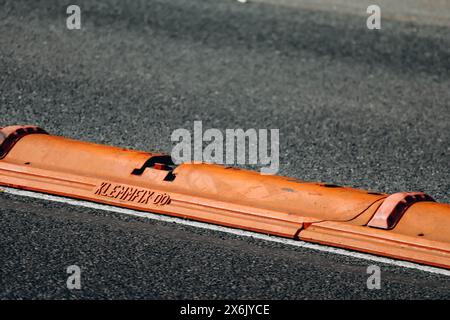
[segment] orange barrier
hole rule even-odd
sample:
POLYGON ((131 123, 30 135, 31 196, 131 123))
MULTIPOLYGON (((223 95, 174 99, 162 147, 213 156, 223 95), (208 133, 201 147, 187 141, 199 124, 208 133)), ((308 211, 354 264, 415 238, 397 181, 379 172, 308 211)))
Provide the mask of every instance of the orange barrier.
POLYGON ((0 129, 0 185, 71 197, 239 228, 259 232, 357 250, 441 267, 450 268, 450 205, 433 202, 432 198, 422 193, 402 193, 391 195, 376 193, 328 184, 305 182, 295 179, 277 176, 265 176, 255 172, 209 164, 183 164, 175 166, 168 155, 156 154, 90 143, 49 135, 43 130, 33 126, 15 126, 0 129))

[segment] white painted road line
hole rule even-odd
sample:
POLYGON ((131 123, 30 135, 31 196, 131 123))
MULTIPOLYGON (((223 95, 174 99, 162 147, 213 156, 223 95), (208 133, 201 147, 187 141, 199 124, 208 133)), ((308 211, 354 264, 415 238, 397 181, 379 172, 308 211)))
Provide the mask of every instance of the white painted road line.
POLYGON ((450 270, 427 266, 422 265, 410 262, 381 257, 369 254, 350 251, 348 250, 310 243, 302 241, 266 235, 248 231, 188 220, 162 215, 145 212, 102 204, 86 201, 74 199, 34 192, 11 188, 1 187, 0 191, 13 195, 29 197, 62 203, 75 206, 78 206, 124 214, 166 222, 176 223, 205 229, 232 234, 240 236, 249 237, 299 247, 325 252, 342 255, 374 262, 382 263, 405 268, 414 269, 422 271, 441 275, 450 276, 450 270))

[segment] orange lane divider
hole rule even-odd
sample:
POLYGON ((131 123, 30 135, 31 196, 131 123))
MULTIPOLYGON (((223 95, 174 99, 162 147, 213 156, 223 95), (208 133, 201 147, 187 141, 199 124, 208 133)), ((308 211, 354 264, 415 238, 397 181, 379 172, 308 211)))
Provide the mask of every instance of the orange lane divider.
POLYGON ((51 135, 36 126, 13 126, 0 129, 0 185, 70 197, 234 227, 264 233, 319 243, 442 267, 450 269, 450 205, 435 202, 432 198, 422 193, 400 193, 391 195, 361 190, 329 184, 306 182, 286 177, 261 175, 255 172, 209 164, 183 164, 175 166, 168 155, 137 151, 79 141, 51 135))

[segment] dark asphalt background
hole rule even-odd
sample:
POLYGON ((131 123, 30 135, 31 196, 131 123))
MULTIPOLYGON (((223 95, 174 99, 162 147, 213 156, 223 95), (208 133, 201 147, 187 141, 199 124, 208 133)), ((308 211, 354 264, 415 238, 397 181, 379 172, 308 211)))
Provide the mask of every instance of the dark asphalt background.
MULTIPOLYGON (((0 125, 36 124, 55 134, 96 142, 147 150, 171 152, 171 131, 181 127, 192 130, 194 120, 202 120, 204 128, 280 128, 280 174, 385 192, 424 191, 440 201, 450 203, 450 28, 383 20, 381 31, 366 30, 366 17, 255 3, 243 5, 231 0, 215 1, 186 0, 156 1, 75 1, 82 9, 82 31, 69 31, 65 25, 67 3, 59 1, 0 1, 0 125)), ((450 278, 381 264, 382 290, 367 290, 366 261, 172 224, 150 221, 82 208, 0 194, 0 298, 250 298, 279 299, 450 298, 450 278), (65 286, 66 266, 78 264, 82 270, 82 291, 69 291, 65 286)))

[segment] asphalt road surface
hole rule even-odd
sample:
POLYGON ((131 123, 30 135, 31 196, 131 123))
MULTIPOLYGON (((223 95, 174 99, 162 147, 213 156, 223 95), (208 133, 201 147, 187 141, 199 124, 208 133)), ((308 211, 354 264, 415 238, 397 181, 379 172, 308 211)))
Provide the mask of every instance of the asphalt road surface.
MULTIPOLYGON (((76 1, 82 12, 82 30, 67 30, 66 25, 66 4, 56 1, 0 1, 0 125, 35 124, 54 134, 101 143, 152 151, 171 152, 170 133, 177 128, 193 129, 193 120, 203 120, 203 128, 280 128, 280 174, 307 180, 327 182, 384 192, 422 191, 447 204, 450 200, 450 23, 429 24, 394 18, 382 20, 382 30, 367 30, 365 13, 318 10, 293 5, 285 6, 268 2, 240 3, 229 0, 76 1)), ((450 298, 450 277, 378 263, 382 271, 381 290, 368 290, 366 269, 369 261, 196 228, 0 193, 0 298, 139 298, 162 299, 176 298, 323 299, 422 299, 450 298), (68 290, 66 267, 73 264, 80 266, 82 273, 82 290, 68 290)))

